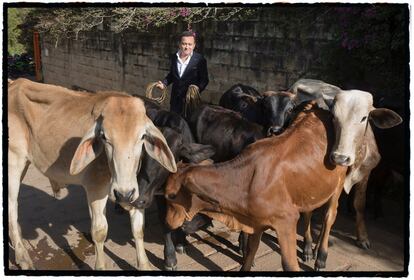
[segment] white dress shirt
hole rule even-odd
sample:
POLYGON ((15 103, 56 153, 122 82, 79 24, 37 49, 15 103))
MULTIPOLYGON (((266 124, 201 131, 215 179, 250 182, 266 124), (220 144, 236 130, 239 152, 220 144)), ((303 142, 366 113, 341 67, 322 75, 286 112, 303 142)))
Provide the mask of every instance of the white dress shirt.
POLYGON ((180 53, 179 50, 176 54, 177 56, 177 65, 178 73, 180 77, 181 78, 184 72, 187 67, 190 60, 193 54, 192 52, 183 63, 180 57, 180 53))

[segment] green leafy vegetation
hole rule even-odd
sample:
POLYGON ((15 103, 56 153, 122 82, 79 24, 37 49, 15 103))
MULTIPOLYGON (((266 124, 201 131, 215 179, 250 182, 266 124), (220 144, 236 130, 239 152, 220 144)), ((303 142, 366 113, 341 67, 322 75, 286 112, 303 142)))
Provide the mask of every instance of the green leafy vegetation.
POLYGON ((8 23, 7 21, 8 27, 8 53, 11 55, 22 54, 27 52, 27 46, 20 41, 20 37, 22 33, 22 29, 20 27, 21 24, 25 22, 26 17, 29 12, 29 9, 21 8, 10 8, 6 11, 8 11, 8 23))

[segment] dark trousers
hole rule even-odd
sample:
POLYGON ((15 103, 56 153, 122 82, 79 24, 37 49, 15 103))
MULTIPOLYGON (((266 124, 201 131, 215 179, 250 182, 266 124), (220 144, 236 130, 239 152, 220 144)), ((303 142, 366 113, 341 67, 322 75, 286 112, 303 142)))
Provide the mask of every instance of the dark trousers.
POLYGON ((170 104, 170 111, 175 112, 181 115, 182 115, 184 107, 185 98, 184 98, 180 96, 176 96, 172 95, 171 97, 170 104))

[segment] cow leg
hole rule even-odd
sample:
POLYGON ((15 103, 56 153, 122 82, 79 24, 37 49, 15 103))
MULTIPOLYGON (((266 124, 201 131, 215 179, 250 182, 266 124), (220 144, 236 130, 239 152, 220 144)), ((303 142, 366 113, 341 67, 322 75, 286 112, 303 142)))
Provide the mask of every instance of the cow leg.
POLYGON ((239 235, 238 241, 239 243, 239 252, 244 258, 247 254, 247 245, 249 236, 248 234, 241 231, 239 235))
POLYGON ((144 238, 145 212, 146 210, 142 209, 133 208, 129 211, 130 215, 132 231, 135 241, 138 269, 141 270, 152 270, 152 267, 148 260, 145 250, 143 237, 144 238))
POLYGON ((343 188, 339 188, 332 196, 329 201, 328 207, 326 211, 325 218, 321 231, 319 235, 319 239, 316 247, 314 252, 317 252, 317 256, 315 264, 315 270, 319 270, 326 267, 326 261, 328 253, 328 246, 330 230, 336 219, 338 203, 339 197, 343 188))
POLYGON ((311 222, 312 212, 304 212, 303 214, 305 230, 304 235, 303 255, 303 260, 306 262, 310 261, 313 257, 312 246, 313 239, 312 241, 311 226, 311 222))
POLYGON ((357 244, 358 246, 364 249, 370 249, 370 243, 369 241, 365 223, 365 214, 366 196, 366 192, 369 175, 354 186, 355 190, 354 202, 354 206, 356 213, 356 222, 357 244))
POLYGON ((159 218, 161 222, 162 228, 163 226, 164 248, 164 268, 167 270, 176 270, 177 268, 177 261, 175 249, 174 244, 172 238, 172 233, 173 231, 167 226, 165 222, 166 214, 166 202, 164 197, 162 196, 156 196, 159 218))
MULTIPOLYGON (((247 247, 249 236, 247 233, 241 231, 239 235, 238 241, 239 243, 239 253, 243 256, 241 257, 246 257, 247 255, 247 253, 248 247, 247 247)), ((256 266, 255 265, 255 262, 253 260, 252 267, 256 266)))
POLYGON ((281 251, 282 262, 282 266, 284 271, 300 271, 299 264, 297 258, 297 254, 296 247, 297 243, 296 236, 297 222, 299 218, 299 212, 295 215, 290 215, 282 219, 278 219, 273 226, 276 230, 278 240, 281 251))
POLYGON ((177 253, 182 254, 186 254, 186 248, 188 244, 187 240, 186 239, 186 234, 182 229, 181 227, 174 231, 174 238, 176 242, 175 249, 177 253))
POLYGON ((172 271, 178 270, 177 269, 177 263, 176 252, 174 243, 172 239, 172 236, 174 231, 170 229, 164 223, 164 235, 163 233, 164 239, 164 266, 165 270, 172 271))
MULTIPOLYGON (((250 271, 254 261, 254 258, 256 254, 261 238, 263 231, 259 231, 254 233, 250 235, 248 235, 246 248, 246 253, 243 257, 243 264, 241 268, 241 271, 250 271)), ((247 235, 248 234, 244 233, 242 234, 247 236, 247 235)))
POLYGON ((106 239, 107 235, 108 226, 107 221, 105 216, 105 212, 109 189, 109 185, 105 186, 89 186, 85 187, 87 195, 90 217, 91 215, 91 233, 92 239, 95 245, 95 253, 96 257, 95 268, 97 270, 105 270, 105 264, 104 243, 106 239))
POLYGON ((18 196, 20 187, 20 183, 25 174, 30 163, 26 159, 24 156, 19 155, 9 149, 8 170, 9 183, 8 184, 8 204, 9 234, 11 241, 13 247, 15 251, 15 259, 17 264, 24 270, 29 269, 34 269, 34 266, 27 250, 23 242, 20 227, 18 223, 18 196))

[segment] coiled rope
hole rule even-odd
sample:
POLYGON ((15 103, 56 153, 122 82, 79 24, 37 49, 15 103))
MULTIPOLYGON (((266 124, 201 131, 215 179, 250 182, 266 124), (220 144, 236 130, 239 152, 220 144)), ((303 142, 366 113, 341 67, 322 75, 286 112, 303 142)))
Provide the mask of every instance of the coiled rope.
POLYGON ((187 117, 190 112, 190 110, 193 110, 198 107, 201 103, 201 99, 199 91, 199 88, 195 85, 190 85, 188 88, 186 95, 184 107, 184 116, 187 117))
POLYGON ((158 83, 159 82, 155 82, 148 84, 148 85, 146 89, 146 97, 160 104, 166 99, 167 93, 167 87, 164 87, 164 88, 160 97, 153 97, 153 90, 156 86, 158 83))

